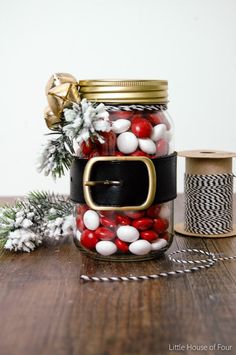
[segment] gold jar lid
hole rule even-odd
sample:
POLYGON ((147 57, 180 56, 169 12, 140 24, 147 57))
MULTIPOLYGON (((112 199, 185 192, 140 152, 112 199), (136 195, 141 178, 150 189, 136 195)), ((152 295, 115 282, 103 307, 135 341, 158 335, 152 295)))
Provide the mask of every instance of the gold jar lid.
POLYGON ((168 82, 164 80, 80 80, 79 83, 79 91, 82 99, 85 98, 92 101, 108 103, 128 103, 126 104, 132 103, 155 104, 162 103, 164 104, 168 102, 168 82))

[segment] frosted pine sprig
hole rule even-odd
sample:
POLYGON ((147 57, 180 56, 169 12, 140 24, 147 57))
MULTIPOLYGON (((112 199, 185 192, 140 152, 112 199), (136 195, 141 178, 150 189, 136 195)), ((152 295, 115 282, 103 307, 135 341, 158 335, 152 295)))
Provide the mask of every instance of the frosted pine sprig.
POLYGON ((84 141, 85 142, 90 138, 96 138, 99 142, 104 143, 104 139, 100 134, 100 132, 109 132, 111 129, 111 123, 109 119, 109 114, 106 109, 105 105, 101 103, 97 106, 93 104, 85 99, 84 99, 78 104, 73 104, 72 109, 64 109, 64 115, 65 123, 62 129, 65 134, 72 140, 80 144, 84 141))
POLYGON ((40 245, 48 237, 52 238, 57 240, 65 236, 72 236, 74 229, 74 225, 72 213, 73 205, 71 201, 63 196, 45 192, 32 192, 23 200, 19 201, 13 206, 0 207, 0 241, 4 248, 13 251, 23 251, 30 252, 40 245))
POLYGON ((32 251, 42 243, 42 241, 43 237, 39 234, 34 233, 31 229, 20 228, 13 231, 9 233, 8 238, 4 246, 4 248, 9 250, 12 251, 21 251, 30 252, 32 251))
POLYGON ((51 135, 58 138, 51 138, 43 145, 37 160, 37 170, 44 173, 47 177, 50 173, 54 179, 63 175, 70 167, 75 153, 74 146, 79 145, 84 141, 85 142, 89 139, 95 140, 104 143, 104 139, 101 134, 101 132, 109 132, 111 129, 111 123, 109 119, 109 115, 104 104, 96 105, 84 99, 78 104, 74 103, 71 107, 64 109, 61 122, 51 135))
POLYGON ((40 172, 44 171, 44 173, 47 177, 51 173, 54 179, 63 175, 64 175, 64 170, 70 168, 73 157, 73 151, 68 149, 69 143, 67 138, 66 140, 63 134, 56 139, 50 139, 43 145, 38 157, 37 162, 37 170, 40 172))
POLYGON ((72 236, 74 232, 74 226, 73 215, 69 215, 69 216, 62 217, 58 217, 54 220, 52 220, 47 223, 45 227, 45 235, 56 240, 58 240, 63 236, 72 236))

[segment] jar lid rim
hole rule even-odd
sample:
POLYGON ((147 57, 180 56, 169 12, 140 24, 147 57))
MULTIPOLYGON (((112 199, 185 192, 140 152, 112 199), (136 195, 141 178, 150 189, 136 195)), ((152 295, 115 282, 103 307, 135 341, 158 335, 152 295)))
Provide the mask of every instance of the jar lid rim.
POLYGON ((97 79, 93 80, 80 80, 78 84, 81 98, 85 98, 99 102, 130 103, 168 103, 168 80, 160 80, 136 79, 134 80, 130 79, 126 80, 118 79, 120 80, 104 79, 97 79))
POLYGON ((168 81, 166 80, 146 79, 88 79, 84 80, 80 80, 79 82, 79 86, 141 86, 152 85, 156 86, 161 85, 168 85, 168 81))

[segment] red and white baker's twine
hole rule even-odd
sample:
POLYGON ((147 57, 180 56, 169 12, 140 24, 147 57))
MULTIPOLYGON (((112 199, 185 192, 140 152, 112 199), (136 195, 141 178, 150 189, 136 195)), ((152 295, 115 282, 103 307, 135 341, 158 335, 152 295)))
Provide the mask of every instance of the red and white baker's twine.
POLYGON ((136 281, 153 280, 157 279, 161 277, 176 276, 174 275, 189 273, 198 271, 212 267, 218 261, 223 261, 236 260, 236 256, 228 256, 217 257, 214 253, 205 251, 198 249, 183 249, 174 251, 168 255, 169 260, 180 264, 187 265, 185 264, 195 265, 195 266, 181 270, 179 269, 171 271, 158 273, 158 274, 145 275, 133 276, 120 276, 100 277, 81 275, 80 279, 84 281, 103 282, 111 282, 120 281, 118 282, 127 281, 136 281), (185 260, 173 258, 173 256, 177 254, 181 254, 182 253, 195 253, 205 255, 210 257, 206 259, 194 260, 185 260))
POLYGON ((144 105, 137 105, 139 104, 133 105, 116 105, 118 106, 108 105, 106 103, 106 110, 110 112, 123 111, 134 111, 132 110, 139 111, 145 111, 143 110, 154 111, 152 110, 159 111, 165 110, 167 109, 167 105, 166 104, 162 104, 144 105))
POLYGON ((185 174, 185 195, 184 222, 185 230, 192 233, 207 235, 215 234, 215 235, 227 233, 232 231, 233 221, 233 181, 234 175, 231 173, 226 173, 224 174, 202 175, 195 175, 185 174))

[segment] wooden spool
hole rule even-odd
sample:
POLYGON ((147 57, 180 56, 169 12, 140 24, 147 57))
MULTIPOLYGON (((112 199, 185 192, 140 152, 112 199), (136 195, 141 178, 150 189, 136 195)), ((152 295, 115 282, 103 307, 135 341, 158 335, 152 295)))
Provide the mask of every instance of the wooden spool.
MULTIPOLYGON (((202 175, 225 174, 229 173, 232 174, 232 160, 236 155, 236 153, 212 150, 193 150, 191 151, 184 151, 178 152, 178 156, 185 157, 186 173, 192 175, 202 175)), ((213 235, 209 234, 201 234, 193 233, 186 231, 184 227, 184 223, 179 223, 174 226, 175 232, 181 235, 186 236, 206 238, 218 238, 236 236, 236 225, 233 225, 232 231, 222 234, 213 235)))

